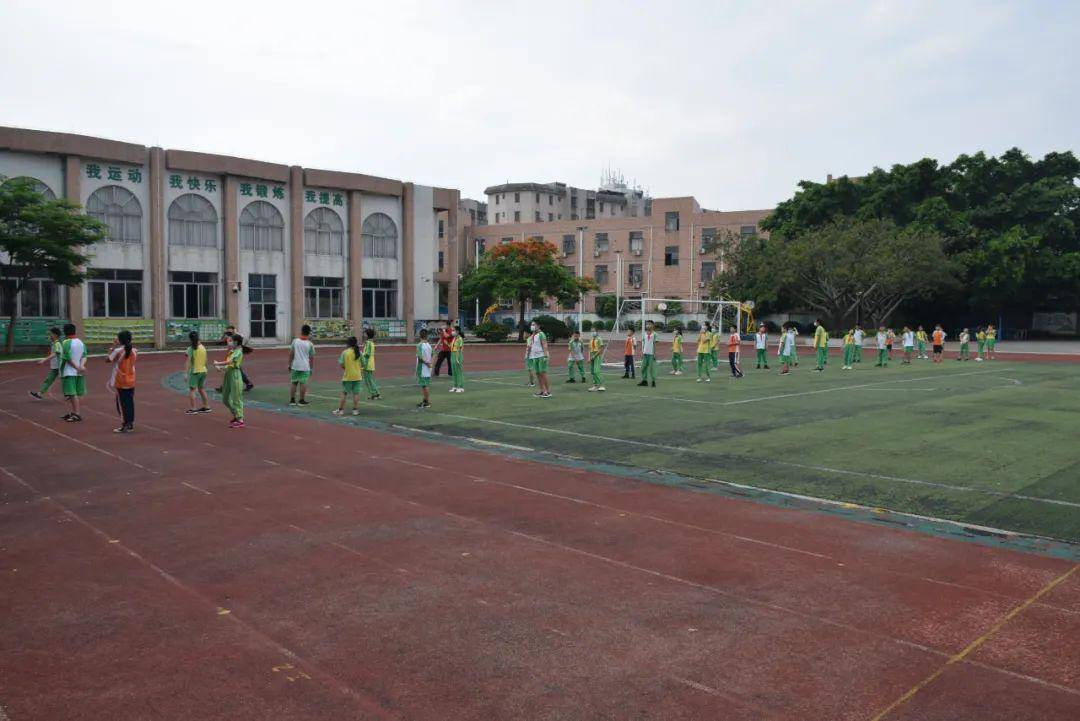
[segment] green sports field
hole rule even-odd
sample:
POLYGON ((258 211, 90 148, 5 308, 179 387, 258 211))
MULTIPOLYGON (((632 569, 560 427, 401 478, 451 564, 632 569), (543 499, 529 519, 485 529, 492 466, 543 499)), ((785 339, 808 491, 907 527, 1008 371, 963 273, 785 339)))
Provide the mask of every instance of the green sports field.
MULTIPOLYGON (((383 424, 551 452, 569 457, 736 483, 1080 542, 1080 364, 1007 361, 894 364, 882 370, 864 362, 852 371, 841 371, 836 358, 821 375, 810 370, 811 359, 804 357, 802 365, 787 377, 745 366, 745 378, 733 380, 722 364, 709 383, 696 383, 692 363, 682 377, 673 377, 662 363, 656 388, 643 388, 621 378, 621 369, 605 368, 606 393, 586 392, 586 385, 566 384, 565 368, 552 369, 552 399, 534 399, 523 371, 470 372, 466 364, 466 394, 450 394, 447 378, 433 381, 431 409, 417 410, 418 393, 410 378, 380 379, 385 399, 364 404, 361 418, 332 419, 344 423, 383 424)), ((319 382, 311 387, 313 405, 289 410, 331 419, 341 384, 319 382)), ((288 394, 284 387, 259 386, 250 399, 283 406, 288 394)))

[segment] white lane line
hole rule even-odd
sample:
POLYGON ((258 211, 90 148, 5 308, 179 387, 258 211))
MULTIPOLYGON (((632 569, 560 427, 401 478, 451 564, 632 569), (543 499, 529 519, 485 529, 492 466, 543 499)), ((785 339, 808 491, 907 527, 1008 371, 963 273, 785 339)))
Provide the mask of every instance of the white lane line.
POLYGON ((185 481, 181 481, 180 483, 185 486, 200 493, 207 495, 212 495, 212 493, 206 490, 185 481))
MULTIPOLYGON (((1080 503, 964 486, 960 486, 915 479, 891 476, 880 474, 796 463, 771 459, 737 456, 731 457, 739 461, 783 466, 830 473, 855 476, 985 495, 1001 498, 1013 498, 1062 506, 1080 508, 1080 503)), ((428 410, 427 413, 456 419, 570 436, 648 448, 671 452, 691 453, 697 455, 713 455, 708 451, 692 448, 591 434, 568 430, 446 413, 428 410)))

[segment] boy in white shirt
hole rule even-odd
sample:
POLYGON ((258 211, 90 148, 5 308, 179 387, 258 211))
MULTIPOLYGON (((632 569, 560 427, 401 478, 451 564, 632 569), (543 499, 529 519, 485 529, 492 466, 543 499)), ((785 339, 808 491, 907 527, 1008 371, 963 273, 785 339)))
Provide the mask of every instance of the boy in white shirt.
POLYGON ((904 354, 904 359, 902 364, 911 364, 912 356, 914 352, 915 335, 911 328, 906 325, 903 329, 902 339, 904 354))
POLYGON ((761 324, 755 337, 756 363, 756 369, 769 369, 767 361, 767 329, 765 325, 761 324))
POLYGON ((795 334, 793 329, 789 326, 785 326, 781 332, 778 353, 782 367, 780 375, 784 375, 790 373, 790 367, 794 360, 793 356, 795 344, 795 334))
POLYGON ((854 340, 853 353, 853 363, 860 363, 862 354, 862 345, 866 334, 860 325, 856 324, 853 335, 854 340))
POLYGON ((656 370, 655 353, 655 338, 654 323, 651 321, 647 321, 645 327, 645 331, 642 342, 642 359, 641 376, 642 380, 636 385, 643 386, 648 386, 651 377, 651 386, 655 387, 656 370))
POLYGON ((419 335, 420 341, 417 346, 416 359, 416 372, 417 382, 421 389, 422 401, 418 404, 418 408, 427 408, 431 406, 429 398, 429 389, 432 372, 432 348, 428 340, 429 333, 426 328, 420 331, 419 335))
POLYGON ((289 366, 290 374, 290 406, 301 405, 308 405, 306 398, 306 391, 313 367, 315 351, 314 345, 309 339, 311 331, 310 326, 305 324, 301 329, 301 336, 293 340, 291 345, 289 366), (299 389, 299 400, 296 396, 299 389))
POLYGON ((527 356, 531 371, 535 373, 539 386, 539 391, 533 396, 543 398, 551 398, 548 375, 549 352, 546 335, 534 321, 530 327, 531 334, 527 343, 527 356))
POLYGON ((876 335, 876 345, 878 353, 878 361, 874 367, 887 367, 888 357, 887 341, 888 336, 885 326, 880 326, 876 335))
POLYGON ((80 407, 80 400, 86 393, 85 375, 86 357, 86 348, 84 342, 76 337, 76 328, 73 324, 69 323, 64 325, 65 340, 61 342, 60 372, 63 394, 70 404, 71 412, 62 417, 67 422, 81 422, 80 407))

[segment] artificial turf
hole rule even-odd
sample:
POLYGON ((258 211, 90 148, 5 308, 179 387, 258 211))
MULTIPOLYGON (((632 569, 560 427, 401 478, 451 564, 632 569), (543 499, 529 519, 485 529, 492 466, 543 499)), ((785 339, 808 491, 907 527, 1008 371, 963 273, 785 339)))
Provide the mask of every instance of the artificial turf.
MULTIPOLYGON (((725 481, 1080 542, 1080 458, 1077 430, 1080 419, 1080 364, 1006 361, 894 364, 880 369, 865 361, 852 371, 842 371, 835 358, 821 375, 811 370, 812 359, 805 360, 790 376, 744 366, 746 376, 737 380, 726 374, 726 364, 713 371, 712 383, 696 383, 692 362, 682 377, 671 376, 662 364, 656 387, 643 388, 621 378, 621 368, 605 368, 606 393, 586 392, 587 384, 566 384, 565 368, 552 369, 552 399, 534 398, 523 371, 469 373, 466 359, 466 394, 448 393, 449 379, 434 379, 431 389, 433 408, 418 410, 419 391, 410 377, 382 379, 383 400, 362 402, 362 420, 554 452, 568 456, 725 481)), ((328 418, 337 401, 340 383, 315 383, 310 389, 312 405, 294 411, 328 418)), ((254 400, 285 406, 287 389, 262 385, 250 396, 254 400)))

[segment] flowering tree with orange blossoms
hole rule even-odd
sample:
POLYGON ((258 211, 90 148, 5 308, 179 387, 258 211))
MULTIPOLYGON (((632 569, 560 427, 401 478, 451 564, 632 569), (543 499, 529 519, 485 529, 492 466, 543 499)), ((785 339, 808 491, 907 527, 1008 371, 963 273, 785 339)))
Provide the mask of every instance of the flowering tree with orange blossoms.
POLYGON ((565 305, 576 303, 580 295, 597 288, 592 278, 579 278, 557 261, 557 250, 555 246, 541 239, 535 239, 499 244, 484 255, 478 267, 470 270, 462 280, 461 293, 466 300, 478 299, 485 303, 497 300, 514 300, 518 305, 519 316, 518 331, 519 341, 524 339, 524 318, 526 301, 540 306, 552 297, 565 305))

